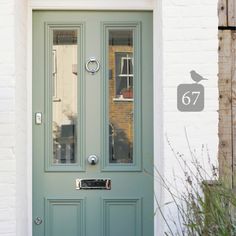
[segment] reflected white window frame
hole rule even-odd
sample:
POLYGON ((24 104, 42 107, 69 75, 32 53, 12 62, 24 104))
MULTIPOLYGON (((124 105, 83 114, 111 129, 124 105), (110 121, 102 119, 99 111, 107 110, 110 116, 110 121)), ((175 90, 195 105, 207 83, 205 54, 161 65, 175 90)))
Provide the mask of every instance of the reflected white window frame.
MULTIPOLYGON (((120 59, 120 74, 116 75, 120 78, 126 79, 126 87, 121 88, 123 89, 127 89, 132 88, 132 92, 133 90, 133 85, 132 86, 131 83, 131 79, 133 80, 134 77, 134 74, 130 72, 133 71, 134 65, 134 58, 129 54, 134 54, 130 52, 122 51, 124 52, 117 52, 120 53, 126 53, 126 56, 122 56, 120 59), (126 67, 126 73, 121 73, 123 72, 126 67), (130 65, 132 66, 132 70, 130 70, 130 65)), ((116 97, 112 100, 115 101, 133 101, 133 95, 132 98, 128 98, 124 97, 120 94, 117 93, 117 89, 115 88, 116 93, 116 97)), ((115 83, 115 86, 117 86, 117 83, 115 83)), ((132 80, 132 85, 133 83, 133 81, 132 80)))
POLYGON ((133 57, 130 57, 128 53, 125 57, 121 57, 121 72, 118 76, 121 77, 125 77, 126 79, 127 85, 126 87, 127 89, 131 87, 130 78, 133 78, 133 74, 130 73, 130 64, 133 68, 133 57), (127 73, 125 74, 122 73, 124 71, 125 65, 126 63, 127 73))
POLYGON ((53 80, 53 101, 57 100, 57 53, 56 49, 54 49, 52 50, 53 64, 52 72, 53 80))

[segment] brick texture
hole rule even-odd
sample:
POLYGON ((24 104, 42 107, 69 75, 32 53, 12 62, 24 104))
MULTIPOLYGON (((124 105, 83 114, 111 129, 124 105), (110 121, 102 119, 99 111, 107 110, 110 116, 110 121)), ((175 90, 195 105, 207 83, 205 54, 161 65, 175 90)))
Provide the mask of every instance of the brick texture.
POLYGON ((26 175, 26 168, 27 164, 26 159, 26 135, 27 129, 26 114, 26 66, 27 60, 26 56, 27 32, 26 22, 27 16, 27 0, 2 0, 0 3, 0 27, 1 31, 0 44, 0 236, 27 235, 27 192, 25 186, 27 182, 26 175))
MULTIPOLYGON (((191 164, 192 158, 189 148, 195 153, 198 161, 210 173, 210 169, 208 163, 209 161, 217 166, 218 136, 218 90, 217 85, 218 79, 217 75, 218 71, 218 34, 217 1, 209 1, 195 0, 191 1, 183 0, 167 0, 163 1, 163 48, 164 58, 163 71, 164 75, 163 84, 164 101, 163 99, 164 121, 164 173, 166 178, 174 185, 178 186, 178 190, 184 189, 183 182, 185 178, 177 159, 173 154, 170 146, 172 146, 176 152, 183 154, 183 161, 191 164), (177 86, 180 84, 189 84, 194 83, 190 75, 190 70, 194 70, 209 80, 200 82, 205 88, 205 107, 203 112, 181 112, 177 110, 177 86), (188 146, 189 141, 190 147, 188 146)), ((165 211, 168 218, 177 219, 177 210, 171 203, 165 211)), ((166 192, 164 202, 170 202, 171 198, 166 192)), ((178 228, 170 222, 173 232, 178 228)))
POLYGON ((14 0, 5 1, 0 2, 0 27, 1 31, 0 44, 0 235, 6 235, 6 236, 15 234, 16 230, 16 216, 15 212, 16 190, 16 181, 14 177, 16 174, 15 147, 15 106, 15 70, 14 57, 15 53, 14 48, 14 0))

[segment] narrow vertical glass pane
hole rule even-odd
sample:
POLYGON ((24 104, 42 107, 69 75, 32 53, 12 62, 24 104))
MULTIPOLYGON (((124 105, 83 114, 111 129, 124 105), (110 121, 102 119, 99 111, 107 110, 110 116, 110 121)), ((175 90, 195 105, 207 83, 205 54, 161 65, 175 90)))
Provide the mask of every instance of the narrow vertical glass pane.
POLYGON ((133 120, 134 108, 133 84, 134 80, 133 70, 134 66, 133 53, 133 30, 109 30, 109 163, 133 163, 133 130, 134 124, 133 120))
POLYGON ((77 135, 76 131, 77 121, 77 30, 53 30, 52 66, 53 85, 52 112, 53 153, 53 164, 72 163, 76 163, 76 151, 77 135))

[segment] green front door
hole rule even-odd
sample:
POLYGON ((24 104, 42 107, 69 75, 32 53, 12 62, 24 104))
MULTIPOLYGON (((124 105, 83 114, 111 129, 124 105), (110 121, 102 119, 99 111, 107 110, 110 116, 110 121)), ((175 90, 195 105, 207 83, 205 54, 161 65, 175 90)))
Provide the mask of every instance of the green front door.
POLYGON ((152 73, 152 12, 64 11, 35 11, 33 15, 33 236, 154 236, 153 221, 154 216, 153 203, 153 135, 152 90, 153 86, 152 73))

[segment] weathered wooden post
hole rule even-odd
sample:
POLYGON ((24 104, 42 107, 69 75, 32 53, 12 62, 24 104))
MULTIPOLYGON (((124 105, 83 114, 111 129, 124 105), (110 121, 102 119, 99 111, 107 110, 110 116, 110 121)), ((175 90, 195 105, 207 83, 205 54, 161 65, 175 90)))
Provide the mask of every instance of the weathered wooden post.
POLYGON ((236 79, 235 75, 236 67, 235 61, 236 51, 236 40, 235 7, 236 5, 235 0, 219 0, 218 10, 219 20, 219 79, 218 83, 219 89, 219 161, 220 177, 221 179, 227 187, 234 188, 236 185, 236 79))
MULTIPOLYGON (((225 186, 230 189, 236 194, 236 19, 236 4, 235 0, 219 0, 218 8, 219 22, 219 78, 218 82, 219 92, 219 164, 220 178, 225 186)), ((236 208, 231 206, 232 218, 235 223, 236 216, 236 208)))

